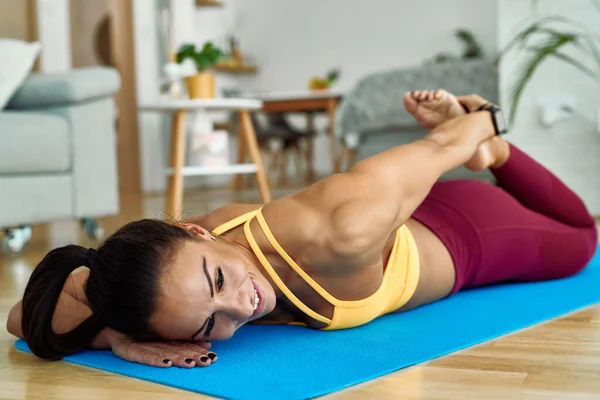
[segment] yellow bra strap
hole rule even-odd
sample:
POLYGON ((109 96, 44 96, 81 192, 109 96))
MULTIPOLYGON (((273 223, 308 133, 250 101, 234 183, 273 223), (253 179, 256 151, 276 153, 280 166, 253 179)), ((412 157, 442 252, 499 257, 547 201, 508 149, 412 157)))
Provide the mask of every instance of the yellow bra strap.
MULTIPOLYGON (((322 322, 328 325, 331 324, 331 320, 315 312, 308 307, 299 299, 294 295, 279 277, 261 250, 252 234, 250 227, 251 218, 245 223, 244 228, 245 236, 257 257, 265 269, 279 288, 286 296, 293 303, 302 311, 307 315, 317 321, 322 322)), ((260 209, 258 213, 260 216, 260 209)), ((263 233, 267 233, 263 231, 263 233)))
POLYGON ((257 214, 257 209, 252 211, 248 212, 237 217, 227 222, 222 224, 216 228, 211 231, 212 235, 218 236, 244 223, 249 220, 257 214))
POLYGON ((306 282, 325 299, 333 305, 336 306, 340 301, 332 296, 306 273, 287 253, 279 244, 275 238, 267 224, 261 211, 261 209, 259 209, 256 216, 258 222, 263 232, 270 243, 278 253, 295 271, 306 282))

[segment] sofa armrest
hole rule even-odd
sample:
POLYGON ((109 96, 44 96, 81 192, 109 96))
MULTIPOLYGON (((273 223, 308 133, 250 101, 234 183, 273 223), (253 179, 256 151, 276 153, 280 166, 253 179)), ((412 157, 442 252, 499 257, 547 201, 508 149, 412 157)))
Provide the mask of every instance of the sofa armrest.
POLYGON ((42 73, 30 75, 24 82, 9 102, 7 109, 25 109, 48 108, 65 106, 111 96, 119 90, 120 84, 120 77, 116 69, 104 67, 87 67, 59 73, 46 74, 42 73))

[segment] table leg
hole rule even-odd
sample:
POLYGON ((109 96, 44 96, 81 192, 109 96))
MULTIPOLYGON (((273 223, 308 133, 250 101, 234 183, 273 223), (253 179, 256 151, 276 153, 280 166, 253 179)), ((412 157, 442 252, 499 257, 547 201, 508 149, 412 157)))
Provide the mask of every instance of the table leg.
MULTIPOLYGON (((243 132, 241 113, 238 113, 238 123, 237 146, 237 164, 241 164, 245 162, 246 150, 247 146, 245 142, 245 138, 243 132)), ((232 181, 232 189, 238 191, 243 188, 242 174, 235 174, 232 181)))
POLYGON ((330 154, 332 165, 332 173, 338 173, 340 169, 339 162, 337 157, 337 153, 335 133, 335 116, 338 104, 338 100, 334 98, 328 100, 327 104, 328 122, 328 131, 330 142, 330 154))
POLYGON ((268 185, 258 146, 254 129, 249 111, 243 110, 239 113, 240 119, 240 125, 247 149, 251 157, 253 162, 257 167, 256 175, 262 200, 265 204, 271 202, 271 196, 268 185))
POLYGON ((185 110, 177 110, 172 117, 172 122, 169 167, 172 168, 172 173, 169 175, 166 194, 165 205, 165 211, 168 217, 178 220, 181 216, 182 212, 183 194, 183 180, 182 169, 184 165, 185 155, 185 110))

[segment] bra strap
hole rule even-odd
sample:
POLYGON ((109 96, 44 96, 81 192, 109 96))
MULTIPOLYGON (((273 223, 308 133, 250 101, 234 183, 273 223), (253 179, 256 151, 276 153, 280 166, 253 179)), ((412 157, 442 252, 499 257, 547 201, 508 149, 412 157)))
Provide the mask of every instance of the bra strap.
POLYGON ((261 211, 261 209, 259 209, 256 216, 258 222, 268 241, 278 253, 294 270, 294 271, 320 295, 334 306, 339 305, 339 300, 332 296, 299 266, 280 245, 275 238, 267 224, 261 211))
POLYGON ((211 231, 211 235, 218 236, 244 223, 249 220, 257 214, 257 209, 252 211, 248 212, 220 225, 211 231))
MULTIPOLYGON (((251 231, 250 227, 251 217, 244 225, 244 233, 257 258, 270 276, 279 288, 292 303, 297 306, 300 310, 313 319, 328 325, 331 324, 331 320, 313 311, 294 295, 280 278, 272 267, 257 243, 251 231)), ((260 215, 260 210, 258 210, 258 215, 260 215)), ((263 233, 267 234, 263 229, 263 233)))

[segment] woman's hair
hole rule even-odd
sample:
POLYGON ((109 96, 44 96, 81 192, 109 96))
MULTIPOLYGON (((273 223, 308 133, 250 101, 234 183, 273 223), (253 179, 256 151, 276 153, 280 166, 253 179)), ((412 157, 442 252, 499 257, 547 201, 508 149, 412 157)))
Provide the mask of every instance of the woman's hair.
POLYGON ((34 270, 26 287, 22 304, 22 328, 24 336, 32 352, 39 357, 56 360, 82 350, 106 327, 110 328, 127 335, 136 340, 150 339, 157 336, 149 324, 150 317, 155 310, 161 276, 166 266, 172 263, 179 248, 193 237, 184 228, 157 220, 145 219, 129 223, 105 240, 96 252, 77 245, 68 245, 50 251, 34 270), (76 269, 84 265, 91 270, 84 291, 93 314, 73 330, 63 334, 56 334, 52 328, 53 317, 60 294, 70 274, 76 269))

